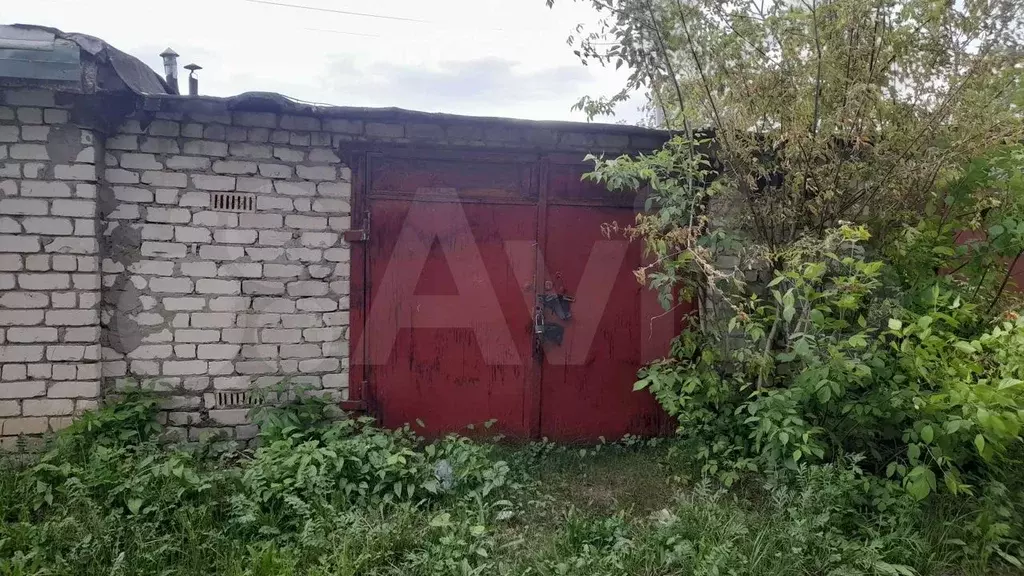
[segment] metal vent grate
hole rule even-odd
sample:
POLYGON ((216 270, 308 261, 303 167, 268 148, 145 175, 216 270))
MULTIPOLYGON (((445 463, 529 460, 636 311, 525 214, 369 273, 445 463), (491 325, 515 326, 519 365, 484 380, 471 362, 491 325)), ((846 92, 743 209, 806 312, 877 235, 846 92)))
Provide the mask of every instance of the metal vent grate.
POLYGON ((216 403, 218 408, 227 407, 248 407, 253 403, 253 399, 248 391, 222 391, 216 393, 216 403))
POLYGON ((214 210, 244 212, 254 212, 256 207, 256 202, 255 195, 244 193, 218 192, 213 194, 212 199, 212 206, 214 210))

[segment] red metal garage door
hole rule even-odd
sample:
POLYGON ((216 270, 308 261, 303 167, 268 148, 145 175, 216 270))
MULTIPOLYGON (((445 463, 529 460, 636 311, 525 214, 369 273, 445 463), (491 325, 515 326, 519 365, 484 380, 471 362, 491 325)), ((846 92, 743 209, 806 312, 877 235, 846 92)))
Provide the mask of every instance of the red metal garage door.
POLYGON ((626 433, 653 434, 665 429, 664 415, 649 396, 630 391, 641 363, 664 354, 682 309, 665 316, 652 294, 637 283, 631 271, 641 264, 640 245, 602 234, 602 224, 633 222, 633 197, 612 196, 601 188, 579 182, 585 168, 574 158, 468 152, 426 152, 409 149, 365 156, 360 174, 370 241, 354 259, 366 258, 353 279, 353 379, 366 381, 365 401, 387 427, 422 421, 424 434, 435 435, 494 419, 499 432, 514 437, 547 437, 562 440, 613 438, 626 433))

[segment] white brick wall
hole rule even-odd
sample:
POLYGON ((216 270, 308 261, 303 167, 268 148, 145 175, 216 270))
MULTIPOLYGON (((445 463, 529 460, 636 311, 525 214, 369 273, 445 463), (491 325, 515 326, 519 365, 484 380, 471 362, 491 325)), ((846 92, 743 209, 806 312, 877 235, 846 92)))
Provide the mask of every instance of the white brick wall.
POLYGON ((97 170, 94 159, 103 155, 93 131, 69 123, 69 111, 56 105, 53 92, 37 90, 5 90, 0 98, 0 106, 14 114, 0 116, 0 447, 14 447, 15 436, 56 430, 69 424, 68 416, 96 405, 100 390, 99 341, 99 250, 95 235, 97 218, 96 199, 97 170))
POLYGON ((252 435, 237 407, 217 407, 215 392, 269 384, 288 376, 321 389, 339 400, 348 397, 349 248, 339 234, 350 227, 350 171, 343 167, 318 119, 246 113, 208 118, 161 115, 145 128, 131 119, 107 140, 105 178, 112 188, 102 231, 112 243, 128 238, 138 244, 105 256, 102 265, 104 290, 132 285, 142 297, 119 305, 114 297, 102 312, 107 331, 126 325, 141 337, 115 339, 129 344, 103 348, 104 374, 107 380, 160 378, 168 392, 168 421, 194 439, 203 428, 236 429, 239 438, 252 435), (211 194, 218 192, 256 193, 256 210, 252 213, 212 210, 211 194))

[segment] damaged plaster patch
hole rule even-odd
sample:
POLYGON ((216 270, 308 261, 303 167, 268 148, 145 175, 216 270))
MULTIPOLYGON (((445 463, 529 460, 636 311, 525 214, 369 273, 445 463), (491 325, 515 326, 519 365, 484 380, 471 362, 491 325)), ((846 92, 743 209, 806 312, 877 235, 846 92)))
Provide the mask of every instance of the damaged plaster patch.
MULTIPOLYGON (((143 307, 139 290, 130 280, 127 272, 121 272, 111 287, 103 292, 103 305, 112 310, 111 317, 104 332, 104 344, 122 354, 126 354, 141 345, 144 336, 142 328, 130 315, 141 311, 143 307)), ((140 229, 122 225, 118 225, 107 231, 103 238, 103 257, 122 264, 126 267, 140 259, 142 240, 140 229)))
POLYGON ((74 125, 65 124, 51 127, 47 139, 46 148, 50 161, 60 164, 69 164, 74 162, 84 147, 81 129, 74 125))

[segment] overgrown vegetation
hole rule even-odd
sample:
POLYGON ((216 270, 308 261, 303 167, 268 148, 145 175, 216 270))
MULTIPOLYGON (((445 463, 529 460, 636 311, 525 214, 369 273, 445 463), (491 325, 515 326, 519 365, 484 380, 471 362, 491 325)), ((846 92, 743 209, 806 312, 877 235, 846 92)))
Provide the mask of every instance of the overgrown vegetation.
POLYGON ((1024 157, 1020 75, 1024 13, 1019 1, 835 0, 728 2, 697 0, 586 0, 608 17, 597 30, 579 30, 570 39, 582 60, 629 66, 627 87, 609 99, 583 98, 577 106, 594 116, 608 113, 637 88, 650 94, 653 122, 678 133, 663 149, 636 157, 596 158, 590 178, 615 190, 647 192, 647 210, 621 232, 644 242, 653 262, 636 272, 640 281, 659 291, 667 307, 681 294, 696 298, 702 309, 677 338, 669 357, 644 368, 635 387, 650 390, 679 422, 679 436, 705 473, 728 485, 754 473, 776 483, 813 470, 856 460, 864 485, 856 497, 836 495, 839 515, 867 505, 884 514, 910 497, 920 514, 934 514, 951 500, 964 508, 960 522, 972 528, 960 540, 966 556, 1024 569, 1024 503, 1015 484, 1022 471, 1024 400, 1024 327, 1014 275, 1024 253, 1024 157))
POLYGON ((142 394, 130 394, 123 401, 92 414, 58 436, 39 457, 3 460, 0 475, 0 576, 78 575, 224 574, 241 576, 450 574, 567 575, 675 574, 694 575, 914 574, 991 573, 994 564, 969 544, 985 540, 1005 546, 1006 536, 998 527, 1008 494, 991 493, 976 510, 948 498, 927 514, 902 490, 891 491, 885 511, 873 505, 881 486, 852 459, 826 465, 802 465, 793 475, 765 482, 748 474, 727 490, 689 464, 676 443, 632 438, 588 448, 563 447, 544 442, 518 448, 474 442, 454 436, 430 443, 415 438, 409 430, 383 431, 362 420, 329 419, 330 405, 306 398, 262 413, 259 419, 299 425, 265 426, 259 449, 243 450, 222 441, 191 445, 160 445, 154 398, 142 394), (989 524, 963 523, 985 515, 989 524))

